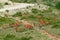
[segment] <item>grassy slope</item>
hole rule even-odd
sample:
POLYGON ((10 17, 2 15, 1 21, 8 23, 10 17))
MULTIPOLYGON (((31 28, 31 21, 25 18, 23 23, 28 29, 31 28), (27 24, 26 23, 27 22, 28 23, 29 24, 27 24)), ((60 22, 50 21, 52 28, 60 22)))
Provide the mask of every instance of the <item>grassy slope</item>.
POLYGON ((0 36, 0 40, 27 40, 28 39, 28 40, 53 40, 45 35, 36 31, 36 30, 28 30, 24 32, 15 32, 13 28, 10 28, 5 30, 3 29, 0 31, 1 33, 0 34, 1 36, 0 36), (29 36, 31 39, 29 39, 29 36), (26 38, 28 38, 26 39, 26 38), (13 31, 14 31, 14 32, 13 31), (7 36, 8 35, 8 36, 7 36), (22 37, 23 37, 23 38, 22 37), (21 39, 22 38, 22 39, 21 39), (25 38, 25 39, 24 39, 25 38))

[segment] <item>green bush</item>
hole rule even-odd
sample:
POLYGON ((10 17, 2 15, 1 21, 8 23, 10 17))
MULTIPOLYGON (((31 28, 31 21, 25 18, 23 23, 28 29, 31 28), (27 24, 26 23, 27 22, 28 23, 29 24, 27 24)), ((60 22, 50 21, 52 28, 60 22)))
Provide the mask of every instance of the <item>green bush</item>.
POLYGON ((57 7, 55 8, 60 10, 60 2, 58 2, 55 7, 57 7))
POLYGON ((18 17, 22 16, 22 13, 21 12, 18 12, 12 16, 15 17, 20 16, 18 17))
POLYGON ((39 10, 36 9, 32 9, 32 13, 38 13, 39 10))

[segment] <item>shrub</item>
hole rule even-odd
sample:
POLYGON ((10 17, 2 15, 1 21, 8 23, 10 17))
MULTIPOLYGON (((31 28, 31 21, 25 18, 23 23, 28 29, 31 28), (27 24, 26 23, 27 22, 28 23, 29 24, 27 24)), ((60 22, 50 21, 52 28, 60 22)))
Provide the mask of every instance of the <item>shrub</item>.
POLYGON ((36 9, 32 9, 32 13, 38 13, 38 10, 36 9))
POLYGON ((15 17, 20 16, 18 17, 22 16, 22 13, 21 12, 15 12, 17 13, 12 16, 15 17))
POLYGON ((60 10, 60 2, 58 2, 55 7, 57 7, 55 8, 60 10))

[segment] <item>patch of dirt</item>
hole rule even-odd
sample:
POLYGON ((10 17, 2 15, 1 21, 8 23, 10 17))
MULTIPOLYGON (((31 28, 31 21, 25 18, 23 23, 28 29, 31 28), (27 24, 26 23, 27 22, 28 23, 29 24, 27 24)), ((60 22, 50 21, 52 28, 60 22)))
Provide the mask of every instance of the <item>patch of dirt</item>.
POLYGON ((60 40, 60 38, 56 37, 56 36, 49 33, 44 30, 39 30, 44 34, 45 34, 49 37, 55 40, 60 40))

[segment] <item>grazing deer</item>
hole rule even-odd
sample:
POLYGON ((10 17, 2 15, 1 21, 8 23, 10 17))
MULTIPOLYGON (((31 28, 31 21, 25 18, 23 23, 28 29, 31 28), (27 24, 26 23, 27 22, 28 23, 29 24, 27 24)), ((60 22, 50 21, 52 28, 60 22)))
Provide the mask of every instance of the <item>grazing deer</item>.
POLYGON ((9 15, 5 14, 3 15, 6 17, 9 15))
POLYGON ((44 20, 40 19, 40 23, 39 21, 40 25, 44 25, 45 24, 44 20))
POLYGON ((6 26, 8 25, 4 24, 1 26, 5 29, 8 27, 6 26))
POLYGON ((14 23, 14 27, 17 33, 18 30, 18 27, 20 24, 19 20, 18 22, 16 22, 14 23))
POLYGON ((34 28, 33 27, 31 24, 26 21, 24 21, 24 24, 25 28, 30 29, 34 28))

